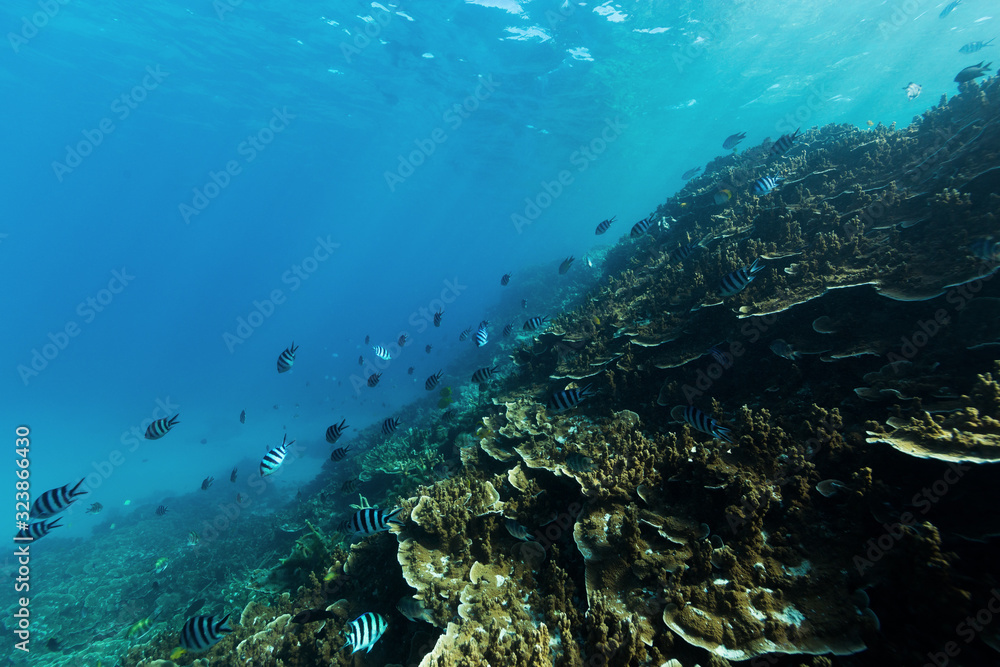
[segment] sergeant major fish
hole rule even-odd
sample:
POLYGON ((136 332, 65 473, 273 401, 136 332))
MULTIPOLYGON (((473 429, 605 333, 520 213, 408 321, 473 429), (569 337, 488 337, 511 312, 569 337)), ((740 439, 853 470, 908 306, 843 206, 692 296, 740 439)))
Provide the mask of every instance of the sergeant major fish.
POLYGON ((443 376, 443 371, 440 371, 435 374, 429 376, 425 382, 425 389, 429 391, 437 387, 441 380, 443 376))
POLYGON ((505 273, 501 278, 500 282, 501 286, 506 286, 509 284, 512 273, 505 273))
POLYGON ((43 519, 52 517, 68 508, 79 497, 89 492, 78 490, 85 480, 82 479, 73 486, 67 485, 44 492, 36 499, 31 508, 30 517, 37 519, 43 519))
POLYGON ((260 464, 260 473, 262 477, 272 474, 281 466, 286 456, 287 447, 294 443, 294 440, 286 444, 287 434, 285 434, 281 445, 275 447, 266 453, 260 464))
POLYGON ((730 429, 720 426, 716 420, 694 406, 675 406, 671 412, 671 418, 677 421, 682 421, 688 424, 694 428, 726 442, 732 443, 732 433, 730 429))
POLYGON ((486 327, 487 326, 481 325, 477 331, 474 338, 477 347, 482 347, 487 343, 488 339, 488 335, 486 327))
POLYGON ((350 629, 345 647, 353 646, 352 654, 363 649, 368 653, 384 633, 388 626, 386 619, 380 615, 373 612, 367 612, 348 624, 350 629))
POLYGON ((150 424, 145 433, 145 438, 151 440, 155 440, 162 437, 174 426, 178 423, 179 413, 170 418, 163 418, 156 420, 150 424))
POLYGON ((556 412, 561 412, 576 407, 586 398, 594 395, 590 388, 590 383, 582 388, 574 388, 554 393, 547 404, 547 408, 556 412))
POLYGON ((763 270, 764 266, 760 264, 760 258, 756 258, 752 265, 738 269, 728 274, 722 279, 719 290, 721 296, 725 297, 734 295, 746 288, 755 277, 757 273, 763 270))
POLYGON ((651 225, 651 222, 649 218, 645 218, 636 223, 632 228, 630 232, 630 238, 638 238, 645 234, 649 229, 651 225))
POLYGON ((228 625, 229 613, 220 620, 216 620, 216 616, 206 615, 195 616, 187 620, 182 628, 180 642, 185 649, 192 651, 203 651, 209 649, 223 639, 226 633, 233 632, 228 625))
POLYGON ((295 354, 298 348, 293 342, 290 347, 286 348, 279 356, 277 362, 277 371, 280 373, 284 373, 291 369, 291 368, 294 363, 295 354))
POLYGON ((769 151, 773 155, 781 155, 788 151, 792 146, 795 140, 800 135, 800 128, 797 128, 794 133, 782 135, 779 139, 773 143, 769 151))
POLYGON ((996 38, 993 38, 985 42, 981 41, 977 41, 966 44, 962 46, 959 50, 960 53, 972 53, 976 52, 989 45, 996 38))
POLYGON ((366 535, 389 531, 391 526, 403 526, 405 522, 397 517, 403 510, 399 507, 387 512, 376 507, 369 507, 357 511, 349 521, 347 526, 355 533, 362 533, 366 535))
POLYGON ((612 216, 611 218, 603 220, 597 226, 595 230, 595 235, 600 235, 604 234, 615 220, 617 216, 612 216))
POLYGON ((379 345, 373 346, 373 350, 376 356, 381 359, 387 361, 391 360, 391 353, 385 348, 379 345))
POLYGON ((752 194, 759 196, 767 195, 780 185, 784 178, 780 176, 764 176, 755 181, 751 189, 752 194))
POLYGON ((398 427, 400 422, 399 418, 391 418, 391 417, 384 420, 381 426, 381 430, 382 434, 387 436, 394 432, 398 427))

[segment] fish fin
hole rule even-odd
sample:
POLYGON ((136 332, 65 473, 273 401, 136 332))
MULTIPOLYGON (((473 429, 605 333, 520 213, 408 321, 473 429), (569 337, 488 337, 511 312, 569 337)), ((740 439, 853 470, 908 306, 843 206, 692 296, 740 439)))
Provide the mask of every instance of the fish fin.
POLYGON ((69 497, 72 498, 77 495, 82 495, 90 492, 88 491, 81 491, 77 494, 77 489, 85 482, 85 478, 79 481, 69 492, 69 497))

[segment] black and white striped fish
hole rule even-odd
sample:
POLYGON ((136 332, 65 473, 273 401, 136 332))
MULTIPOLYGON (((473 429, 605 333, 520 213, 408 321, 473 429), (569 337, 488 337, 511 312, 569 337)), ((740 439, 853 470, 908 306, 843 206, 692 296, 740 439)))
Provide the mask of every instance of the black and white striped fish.
POLYGON ((240 418, 240 422, 241 424, 245 424, 246 417, 246 413, 245 409, 241 411, 240 418))
POLYGON ((504 328, 502 334, 504 338, 509 337, 511 334, 513 330, 513 323, 508 323, 504 328))
POLYGON ((374 387, 378 385, 382 373, 374 373, 368 377, 367 383, 368 387, 374 387))
POLYGON ((340 490, 341 493, 353 493, 357 488, 357 479, 350 479, 345 481, 340 490))
POLYGON ((460 333, 459 338, 459 342, 467 340, 472 332, 472 327, 468 327, 460 333))
POLYGON ((443 315, 443 311, 436 311, 433 317, 433 322, 435 327, 440 327, 443 315))
POLYGON ((649 218, 646 218, 636 223, 632 228, 630 234, 631 238, 637 238, 645 234, 651 226, 651 222, 649 218))
POLYGON ((179 413, 170 418, 163 418, 153 421, 146 430, 145 435, 145 439, 155 440, 161 438, 174 426, 178 423, 179 413))
POLYGON ((290 347, 283 351, 279 356, 277 362, 277 369, 279 373, 283 373, 291 369, 291 368, 294 363, 294 357, 298 348, 293 342, 290 347))
POLYGON ((591 385, 589 384, 582 388, 574 388, 554 393, 547 404, 547 408, 556 412, 561 412, 575 407, 581 403, 584 399, 595 394, 590 389, 591 385))
POLYGON ((485 326, 481 325, 477 331, 474 338, 477 347, 482 347, 487 343, 488 339, 488 334, 485 326))
POLYGON ((391 360, 391 355, 389 351, 385 348, 379 345, 373 345, 373 351, 377 357, 386 361, 391 360))
POLYGON ((989 45, 996 38, 994 38, 985 42, 981 41, 977 41, 966 44, 959 49, 959 52, 968 54, 976 52, 989 45))
POLYGON ((439 371, 439 372, 428 377, 425 382, 425 386, 426 390, 430 391, 437 387, 441 380, 443 376, 443 371, 439 371))
POLYGON ((507 286, 509 283, 512 274, 511 273, 507 273, 502 276, 502 277, 500 281, 501 286, 507 286))
POLYGON ((548 316, 537 316, 531 318, 526 321, 523 326, 523 330, 530 331, 536 330, 548 322, 548 316))
POLYGON ((343 447, 334 449, 332 452, 330 457, 331 461, 338 462, 345 458, 350 448, 350 444, 349 446, 345 448, 343 447))
POLYGON ((755 277, 757 273, 763 270, 764 266, 760 264, 760 258, 756 258, 752 265, 740 268, 726 275, 721 281, 719 290, 721 296, 725 297, 734 295, 746 288, 755 277))
POLYGON ((88 493, 88 491, 77 491, 85 479, 81 480, 73 486, 67 485, 46 491, 36 499, 31 508, 30 516, 35 519, 43 519, 51 517, 65 510, 75 501, 77 497, 88 493))
POLYGON ((678 262, 685 260, 689 257, 696 251, 704 247, 698 243, 689 243, 676 248, 671 252, 670 257, 671 261, 678 262))
POLYGON ((325 436, 327 441, 332 444, 336 443, 338 439, 342 436, 343 432, 349 427, 346 423, 346 418, 338 424, 334 424, 328 427, 325 436))
POLYGON ((759 196, 767 195, 777 187, 784 178, 779 176, 766 176, 760 178, 755 181, 751 189, 752 194, 759 196))
POLYGON ((615 221, 616 216, 612 216, 611 218, 604 220, 597 225, 595 232, 596 235, 601 235, 605 233, 609 228, 611 224, 615 221))
POLYGON ((287 434, 284 435, 282 444, 270 450, 262 459, 260 466, 260 472, 261 476, 266 476, 274 473, 281 465, 285 459, 287 447, 294 443, 294 440, 286 444, 287 434))
POLYGON ((794 133, 782 135, 770 148, 770 153, 773 155, 781 155, 789 150, 800 133, 800 128, 797 128, 794 133))
POLYGON ((201 615, 192 617, 186 621, 182 628, 180 640, 181 646, 189 651, 203 651, 209 649, 223 639, 225 634, 234 631, 228 625, 229 613, 218 621, 214 615, 201 615))
POLYGON ((350 628, 345 647, 353 646, 352 654, 363 649, 368 653, 384 633, 388 626, 386 619, 380 615, 373 612, 367 612, 348 624, 350 628))
POLYGON ((493 366, 491 367, 483 367, 474 372, 472 376, 472 381, 478 383, 487 382, 497 370, 497 366, 493 366))
POLYGON ((728 443, 732 443, 732 432, 730 429, 720 426, 716 420, 699 409, 693 406, 675 406, 671 412, 672 419, 685 422, 696 429, 728 443))
POLYGON ((17 533, 17 537, 22 538, 27 538, 38 539, 45 536, 54 528, 63 527, 58 522, 62 520, 62 516, 50 522, 41 521, 29 523, 26 528, 21 530, 17 533))
POLYGON ((357 511, 348 523, 348 528, 355 533, 372 534, 379 532, 389 531, 391 525, 402 526, 405 522, 397 516, 402 512, 402 508, 396 508, 387 512, 376 507, 369 507, 357 511))
POLYGON ((399 418, 392 418, 390 417, 383 421, 381 428, 381 432, 385 435, 389 435, 395 431, 398 427, 400 422, 399 418))

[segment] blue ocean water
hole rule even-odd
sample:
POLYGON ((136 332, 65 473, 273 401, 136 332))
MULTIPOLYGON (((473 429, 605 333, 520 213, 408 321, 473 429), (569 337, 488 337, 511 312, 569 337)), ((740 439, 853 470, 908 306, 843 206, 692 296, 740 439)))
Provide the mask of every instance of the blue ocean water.
MULTIPOLYGON (((954 74, 989 53, 960 54, 962 44, 995 36, 994 2, 967 0, 941 19, 944 2, 781 1, 625 2, 259 2, 232 0, 133 3, 86 0, 12 0, 1 7, 6 143, 1 159, 6 196, 0 243, 6 298, 4 409, 10 440, 16 424, 32 428, 32 488, 39 491, 87 476, 93 499, 124 514, 135 504, 196 491, 207 474, 223 481, 234 464, 250 475, 264 451, 289 437, 313 437, 343 417, 357 431, 425 395, 423 380, 438 369, 462 377, 492 357, 458 343, 457 332, 484 319, 513 317, 522 298, 551 301, 552 296, 498 283, 503 273, 551 272, 568 255, 582 256, 610 243, 682 186, 681 173, 720 155, 725 136, 745 130, 745 147, 796 129, 834 123, 903 125, 956 90, 954 74), (378 394, 357 390, 358 355, 373 358, 364 338, 389 346, 404 332, 411 340, 385 369, 378 394), (136 437, 150 419, 180 412, 180 428, 159 442, 136 437), (301 347, 292 373, 276 375, 276 356, 293 341, 301 347), (619 220, 607 237, 595 237, 594 225, 613 214, 619 220), (428 319, 443 302, 446 325, 435 329, 428 319), (912 81, 922 85, 921 97, 909 101, 903 89, 912 81)), ((328 455, 325 448, 283 476, 278 488, 291 495, 328 455)), ((87 535, 88 518, 78 511, 61 536, 87 535)))

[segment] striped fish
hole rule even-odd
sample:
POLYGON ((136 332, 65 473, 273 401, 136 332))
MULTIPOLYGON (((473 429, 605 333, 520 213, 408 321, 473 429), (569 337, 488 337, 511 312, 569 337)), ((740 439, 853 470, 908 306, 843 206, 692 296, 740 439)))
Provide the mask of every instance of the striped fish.
POLYGON ((370 375, 367 381, 367 385, 370 387, 374 387, 378 385, 382 373, 374 373, 370 375))
POLYGON ((698 243, 689 243, 676 248, 671 252, 670 257, 671 261, 678 262, 685 260, 695 252, 703 247, 698 243))
POLYGON ((763 270, 764 266, 760 264, 760 259, 756 258, 752 265, 740 268, 726 275, 722 280, 720 284, 720 295, 724 297, 735 295, 747 287, 756 276, 757 273, 763 270))
POLYGON ((398 339, 397 344, 401 347, 405 346, 406 343, 408 339, 406 335, 405 334, 401 334, 398 339))
POLYGON ((399 418, 390 418, 385 419, 381 426, 381 432, 387 436, 394 432, 398 427, 400 422, 399 418))
POLYGON ((960 48, 959 52, 968 54, 976 52, 989 45, 996 38, 994 38, 985 42, 981 41, 977 41, 966 44, 960 48))
POLYGON ((508 323, 504 328, 502 334, 504 338, 509 337, 511 334, 513 330, 513 323, 508 323))
POLYGON ((428 377, 425 383, 425 389, 429 391, 437 387, 441 380, 443 376, 443 371, 439 371, 439 372, 428 377))
POLYGON ((512 537, 521 541, 532 541, 536 539, 535 536, 531 535, 526 527, 522 525, 512 518, 506 518, 505 523, 505 527, 512 537))
POLYGON ((17 534, 17 538, 26 538, 39 539, 45 536, 54 528, 63 527, 58 522, 62 520, 61 516, 48 523, 44 521, 32 522, 24 529, 20 530, 17 534))
POLYGON ((334 449, 331 454, 330 459, 331 461, 338 462, 345 458, 350 448, 350 444, 348 447, 344 448, 343 447, 334 449))
POLYGON ((507 286, 509 283, 512 274, 511 273, 507 273, 502 276, 502 277, 500 281, 501 286, 507 286))
POLYGON ((488 339, 488 334, 485 326, 481 326, 477 331, 474 338, 477 347, 482 347, 487 343, 488 339))
POLYGON ((536 330, 548 322, 548 316, 537 316, 526 320, 523 326, 523 330, 530 331, 536 330))
POLYGON ((637 238, 645 234, 651 226, 651 222, 649 218, 646 218, 636 223, 632 228, 630 234, 631 238, 637 238))
POLYGON ((677 406, 671 410, 671 417, 678 421, 683 421, 698 430, 731 444, 733 443, 731 430, 727 428, 720 426, 717 421, 699 409, 693 406, 677 406))
POLYGON ((151 440, 155 440, 162 437, 174 426, 178 423, 179 413, 170 418, 163 418, 156 420, 150 424, 145 433, 145 438, 151 440))
POLYGON ((234 631, 228 625, 229 613, 220 620, 216 620, 216 616, 208 615, 194 616, 187 620, 182 628, 180 642, 182 647, 190 651, 203 651, 209 649, 223 639, 225 634, 234 631))
POLYGON ((260 472, 261 476, 266 476, 274 473, 281 465, 285 459, 287 447, 294 443, 294 440, 286 444, 287 434, 284 435, 282 444, 270 450, 262 459, 260 466, 260 472))
POLYGON ((800 127, 794 133, 782 135, 770 148, 770 153, 773 155, 781 155, 788 151, 792 146, 795 140, 800 135, 800 127))
POLYGON ((440 327, 443 315, 443 311, 438 311, 434 314, 433 321, 435 327, 440 327))
POLYGON ((547 408, 556 412, 561 412, 576 407, 587 397, 595 395, 590 389, 591 385, 589 384, 581 389, 575 388, 554 393, 547 404, 547 408))
POLYGON ((345 481, 341 488, 340 493, 353 493, 357 488, 357 479, 351 479, 346 481, 345 481))
POLYGON ((240 418, 240 422, 241 424, 245 424, 246 417, 246 413, 245 409, 241 411, 240 418))
POLYGON ((385 348, 379 345, 375 345, 373 348, 374 354, 379 358, 387 361, 391 359, 391 355, 389 351, 385 348))
POLYGON ((368 653, 384 633, 388 626, 386 619, 380 615, 373 612, 367 612, 348 624, 350 628, 345 647, 353 646, 352 654, 363 649, 368 653))
POLYGON ((576 260, 574 256, 568 256, 560 265, 558 271, 560 275, 567 273, 571 267, 572 263, 576 260))
POLYGON ((472 376, 472 381, 478 383, 487 382, 497 370, 497 365, 492 367, 483 367, 474 372, 472 376))
POLYGON ((334 424, 328 427, 325 436, 327 441, 331 444, 335 444, 342 435, 345 430, 349 427, 346 423, 346 418, 338 424, 334 424))
POLYGON ((755 181, 751 189, 752 194, 759 196, 767 195, 777 187, 784 178, 779 176, 766 176, 760 178, 755 181))
POLYGON ((284 373, 291 369, 291 368, 294 363, 294 357, 297 350, 298 349, 293 342, 290 347, 283 351, 279 356, 277 362, 277 369, 279 373, 284 373))
POLYGON ((601 235, 605 233, 609 228, 611 224, 615 221, 616 216, 612 216, 610 219, 606 219, 599 223, 596 228, 595 233, 597 235, 601 235))
POLYGON ((459 336, 459 342, 467 340, 472 332, 472 327, 467 327, 459 336))
POLYGON ((369 507, 357 511, 348 523, 348 528, 355 533, 372 534, 389 530, 392 525, 402 526, 405 522, 397 517, 403 510, 398 507, 388 512, 382 510, 377 507, 369 507))
POLYGON ((65 510, 75 501, 77 497, 88 493, 88 491, 77 491, 84 481, 83 479, 71 487, 67 485, 46 491, 36 499, 31 508, 30 517, 37 519, 43 519, 51 517, 65 510))

